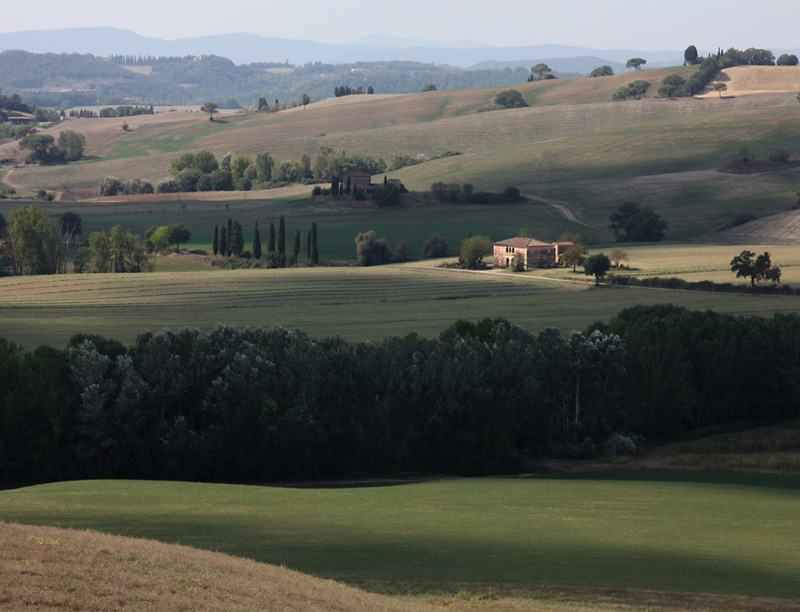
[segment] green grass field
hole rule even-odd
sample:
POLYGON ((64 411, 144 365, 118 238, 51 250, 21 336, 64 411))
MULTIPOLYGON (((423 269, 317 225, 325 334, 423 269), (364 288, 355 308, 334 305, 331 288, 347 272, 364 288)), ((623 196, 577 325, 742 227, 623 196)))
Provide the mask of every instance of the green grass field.
POLYGON ((429 262, 367 268, 309 268, 225 271, 206 267, 200 271, 167 272, 135 275, 76 275, 32 277, 8 277, 0 280, 0 335, 31 348, 43 343, 61 348, 74 333, 91 331, 129 344, 145 329, 177 328, 187 325, 208 329, 219 323, 255 326, 279 325, 303 329, 315 337, 338 335, 353 340, 374 340, 413 332, 433 337, 459 318, 504 317, 535 332, 553 326, 564 330, 583 329, 597 320, 607 320, 624 308, 640 304, 671 303, 693 309, 713 309, 734 314, 769 316, 776 312, 791 313, 800 311, 800 298, 668 291, 654 289, 593 287, 583 275, 572 275, 562 269, 559 274, 580 279, 580 283, 535 278, 533 273, 517 275, 501 271, 493 273, 441 269, 429 262))
POLYGON ((0 520, 96 529, 113 533, 180 543, 282 565, 320 576, 347 581, 404 582, 519 583, 535 585, 596 586, 800 598, 800 560, 795 553, 800 547, 800 477, 748 473, 636 470, 619 472, 587 473, 560 478, 463 480, 400 485, 295 489, 183 483, 118 481, 68 482, 0 492, 0 520))

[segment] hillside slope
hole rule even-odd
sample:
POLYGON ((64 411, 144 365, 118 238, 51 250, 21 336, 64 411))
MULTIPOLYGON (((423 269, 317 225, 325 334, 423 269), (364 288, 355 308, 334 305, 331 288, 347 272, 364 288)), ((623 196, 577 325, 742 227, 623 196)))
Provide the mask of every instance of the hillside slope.
MULTIPOLYGON (((277 160, 311 157, 323 146, 390 161, 398 153, 429 158, 451 150, 463 154, 404 168, 391 174, 412 189, 426 189, 435 181, 471 183, 478 189, 501 189, 512 184, 534 198, 567 209, 586 226, 605 229, 609 213, 626 199, 652 205, 669 221, 671 239, 688 240, 721 226, 739 212, 757 209, 761 215, 784 211, 792 205, 791 191, 800 180, 800 168, 747 176, 718 173, 715 169, 736 158, 743 145, 761 160, 776 147, 800 154, 800 133, 796 128, 800 112, 794 91, 777 91, 800 73, 800 69, 777 67, 743 67, 729 71, 739 92, 751 87, 753 94, 669 100, 657 98, 611 102, 612 92, 636 78, 651 81, 651 96, 665 75, 675 71, 687 77, 695 67, 652 69, 608 77, 524 83, 516 87, 532 106, 527 108, 487 112, 500 88, 437 91, 395 96, 353 96, 273 114, 232 115, 210 123, 201 112, 172 112, 128 118, 130 131, 121 130, 123 119, 70 120, 47 130, 54 135, 66 128, 86 133, 88 159, 70 165, 15 168, 2 179, 14 187, 62 191, 65 185, 91 195, 105 176, 148 179, 156 182, 166 177, 169 160, 184 151, 211 150, 219 157, 232 150, 252 156, 266 150, 277 160)), ((0 156, 10 156, 17 145, 11 141, 0 145, 0 156)))
POLYGON ((134 539, 91 532, 4 523, 0 523, 0 608, 7 610, 23 608, 32 611, 62 609, 73 609, 88 612, 112 610, 158 610, 165 612, 196 610, 219 612, 253 610, 313 612, 327 610, 342 612, 410 612, 424 609, 419 605, 364 592, 335 582, 316 578, 293 571, 231 556, 148 540, 134 539))

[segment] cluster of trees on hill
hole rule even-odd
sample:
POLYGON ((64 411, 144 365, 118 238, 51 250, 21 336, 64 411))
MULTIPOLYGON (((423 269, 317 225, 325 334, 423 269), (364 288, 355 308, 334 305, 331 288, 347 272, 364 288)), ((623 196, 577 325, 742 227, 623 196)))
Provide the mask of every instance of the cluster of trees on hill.
POLYGON ((434 197, 441 203, 497 204, 504 204, 517 203, 525 200, 518 188, 511 186, 507 187, 501 192, 474 191, 474 185, 468 184, 447 184, 438 182, 431 185, 430 190, 434 197))
POLYGON ((56 219, 51 218, 43 208, 35 206, 13 208, 6 219, 0 213, 0 276, 8 274, 19 275, 33 275, 65 273, 68 254, 76 236, 82 234, 82 219, 77 213, 65 212, 56 219))
MULTIPOLYGON (((334 97, 339 97, 353 95, 361 95, 365 93, 365 92, 362 86, 358 86, 352 89, 349 85, 347 86, 339 86, 335 87, 334 92, 334 97)), ((367 94, 371 95, 375 93, 374 89, 371 85, 367 87, 366 92, 367 94)))
POLYGON ((20 148, 29 152, 25 159, 25 163, 40 164, 49 164, 63 162, 77 161, 83 157, 86 137, 81 133, 70 130, 64 130, 59 133, 57 144, 54 136, 47 134, 29 134, 21 139, 19 143, 20 148))
POLYGON ((314 339, 299 330, 219 327, 207 333, 192 328, 141 334, 130 349, 104 337, 75 335, 65 351, 43 346, 29 353, 0 337, 0 480, 15 484, 83 478, 145 478, 243 482, 272 479, 319 478, 406 472, 477 474, 518 471, 525 456, 589 457, 606 452, 634 452, 638 435, 659 439, 692 430, 746 421, 781 421, 800 417, 800 361, 800 316, 779 314, 770 319, 688 311, 674 306, 640 306, 623 311, 608 322, 564 336, 552 328, 535 335, 505 321, 457 322, 433 340, 413 335, 353 344, 339 338, 314 339))

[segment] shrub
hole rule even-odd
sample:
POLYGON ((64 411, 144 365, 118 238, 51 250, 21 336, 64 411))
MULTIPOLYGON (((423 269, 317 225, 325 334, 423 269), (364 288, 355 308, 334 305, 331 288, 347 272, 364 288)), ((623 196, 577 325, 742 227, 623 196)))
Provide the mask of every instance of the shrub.
POLYGON ((494 99, 495 104, 506 109, 523 108, 529 106, 522 96, 522 94, 516 90, 512 89, 500 92, 494 99))
POLYGON ((422 257, 425 259, 439 258, 448 256, 448 249, 446 241, 444 237, 437 233, 427 239, 422 248, 422 257))
POLYGON ((116 195, 124 190, 124 184, 120 179, 111 176, 107 176, 100 182, 99 187, 101 196, 112 196, 116 195))
POLYGON ((173 178, 166 178, 159 182, 156 187, 157 193, 176 193, 180 191, 180 187, 177 181, 173 178))
POLYGON ((786 162, 789 158, 789 154, 788 150, 784 149, 776 149, 769 152, 769 161, 774 162, 786 162))
POLYGON ((605 453, 609 455, 615 455, 619 456, 626 455, 634 455, 639 451, 640 447, 644 440, 641 436, 634 434, 619 432, 613 435, 605 442, 604 447, 605 453))

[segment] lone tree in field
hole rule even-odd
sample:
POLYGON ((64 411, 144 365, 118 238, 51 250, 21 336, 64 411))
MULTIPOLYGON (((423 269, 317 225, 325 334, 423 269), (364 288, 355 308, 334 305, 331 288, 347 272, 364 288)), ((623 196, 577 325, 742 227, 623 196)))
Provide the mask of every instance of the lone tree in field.
POLYGON ((648 205, 641 206, 632 202, 623 202, 609 218, 609 227, 614 233, 618 242, 642 242, 659 241, 663 239, 667 226, 667 222, 654 212, 652 208, 648 205))
POLYGON ((727 90, 727 86, 725 83, 717 82, 713 84, 713 87, 714 91, 718 92, 720 98, 721 98, 722 91, 723 92, 727 90))
POLYGON ((777 58, 777 66, 798 66, 798 56, 794 54, 783 54, 777 58))
POLYGON ((648 62, 644 58, 630 58, 626 63, 626 68, 633 68, 638 71, 642 68, 640 67, 648 62))
POLYGON ((213 122, 213 115, 218 112, 218 104, 214 102, 207 102, 202 106, 201 106, 200 110, 209 114, 209 120, 213 122))
POLYGON ((618 247, 615 247, 610 250, 609 254, 611 262, 613 263, 615 268, 620 268, 622 261, 629 262, 629 253, 626 251, 618 247))
POLYGON ((598 77, 613 76, 614 72, 612 68, 608 65, 604 65, 594 69, 590 72, 589 77, 591 78, 598 77))
POLYGON ((422 255, 423 259, 428 259, 446 257, 448 256, 448 249, 446 241, 444 237, 437 233, 427 239, 422 248, 422 255))
POLYGON ((562 257, 563 264, 573 267, 573 273, 575 273, 577 266, 584 265, 588 254, 588 250, 586 246, 580 243, 577 243, 565 251, 562 257))
POLYGON ((530 81, 536 81, 543 80, 548 77, 544 76, 549 74, 553 71, 547 64, 543 63, 539 63, 531 68, 532 74, 530 81))
POLYGON ((588 276, 595 276, 595 284, 598 285, 607 272, 610 271, 611 263, 607 255, 602 253, 598 253, 587 258, 584 264, 584 274, 588 276))
POLYGON ((486 235, 478 235, 466 238, 462 243, 460 257, 462 263, 465 268, 472 269, 477 269, 483 266, 483 258, 492 253, 493 247, 491 240, 486 235))
POLYGON ((684 65, 695 65, 699 63, 698 58, 698 52, 696 46, 691 45, 685 50, 684 57, 684 65))
POLYGON ((758 281, 769 281, 776 285, 780 282, 781 272, 779 267, 772 267, 770 254, 767 252, 757 256, 752 252, 748 250, 743 250, 740 254, 734 257, 731 261, 731 271, 736 273, 736 278, 750 278, 752 287, 758 281))
POLYGON ((494 101, 496 105, 501 106, 506 109, 523 108, 529 106, 519 91, 512 89, 500 92, 495 98, 494 101))

